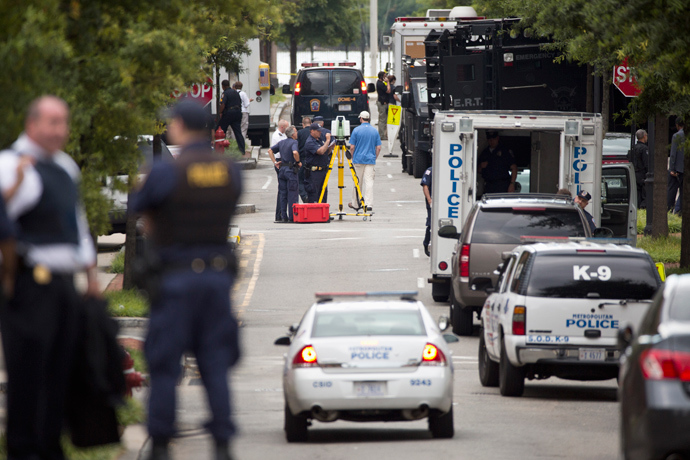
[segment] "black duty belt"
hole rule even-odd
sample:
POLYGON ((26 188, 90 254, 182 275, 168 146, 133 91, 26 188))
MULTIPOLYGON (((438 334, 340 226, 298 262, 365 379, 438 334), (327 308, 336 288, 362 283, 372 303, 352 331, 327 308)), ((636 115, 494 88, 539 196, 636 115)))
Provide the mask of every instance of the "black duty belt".
POLYGON ((229 110, 241 110, 241 107, 239 106, 231 106, 233 107, 228 107, 229 110))
POLYGON ((311 166, 310 169, 312 171, 319 171, 327 169, 327 167, 323 166, 311 166))

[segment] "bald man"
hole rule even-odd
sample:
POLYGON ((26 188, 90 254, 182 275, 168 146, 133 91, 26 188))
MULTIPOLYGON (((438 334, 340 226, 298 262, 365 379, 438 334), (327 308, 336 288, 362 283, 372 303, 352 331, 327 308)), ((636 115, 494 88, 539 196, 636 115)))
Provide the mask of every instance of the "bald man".
POLYGON ((7 303, 0 306, 0 321, 8 376, 7 399, 7 459, 64 459, 60 441, 68 383, 76 351, 77 313, 80 300, 74 286, 74 273, 87 271, 87 296, 101 296, 96 276, 96 253, 79 196, 79 167, 62 149, 69 138, 69 110, 65 101, 53 96, 44 96, 31 103, 26 117, 24 131, 10 149, 0 152, 0 188, 6 200, 7 214, 17 229, 17 261, 13 285, 7 303))

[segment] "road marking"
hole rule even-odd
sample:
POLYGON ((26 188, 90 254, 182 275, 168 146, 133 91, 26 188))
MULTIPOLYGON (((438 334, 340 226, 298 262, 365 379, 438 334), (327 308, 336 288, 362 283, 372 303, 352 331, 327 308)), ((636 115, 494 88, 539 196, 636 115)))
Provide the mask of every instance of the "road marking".
POLYGON ((394 177, 390 174, 387 174, 387 176, 390 180, 391 179, 394 177))
POLYGON ((392 269, 372 269, 368 271, 373 272, 389 272, 402 271, 406 271, 409 269, 405 268, 394 268, 392 269))
POLYGON ((413 248, 413 258, 419 258, 420 256, 420 254, 419 249, 415 248, 414 250, 413 248))
POLYGON ((425 286, 424 278, 417 278, 417 285, 419 289, 423 289, 425 286))
POLYGON ((249 304, 257 283, 259 275, 260 267, 262 261, 265 242, 265 237, 263 233, 259 233, 259 243, 257 249, 255 261, 253 267, 253 272, 247 288, 243 302, 238 306, 237 317, 239 319, 246 308, 249 304))
POLYGON ((272 176, 268 175, 270 176, 265 176, 267 177, 267 181, 265 183, 262 187, 263 190, 267 189, 270 184, 271 184, 272 180, 272 176))
POLYGON ((357 237, 343 237, 341 238, 328 238, 320 240, 322 241, 332 241, 351 240, 359 240, 363 238, 357 237))
POLYGON ((393 188, 389 189, 391 190, 391 192, 395 193, 396 190, 393 188))
POLYGON ((395 236, 394 238, 400 239, 403 238, 418 238, 421 236, 417 235, 406 235, 402 236, 395 236))
POLYGON ((386 164, 387 166, 391 166, 393 164, 389 161, 387 161, 386 164))

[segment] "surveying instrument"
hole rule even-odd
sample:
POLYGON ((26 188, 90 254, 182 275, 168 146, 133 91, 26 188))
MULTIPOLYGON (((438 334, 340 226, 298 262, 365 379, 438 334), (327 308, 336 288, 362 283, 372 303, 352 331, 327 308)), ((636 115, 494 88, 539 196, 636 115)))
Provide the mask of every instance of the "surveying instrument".
POLYGON ((350 133, 349 120, 345 120, 345 116, 339 116, 332 121, 331 132, 336 134, 335 146, 331 158, 318 202, 322 202, 335 161, 337 160, 338 164, 338 176, 339 202, 338 211, 330 214, 331 218, 338 216, 339 221, 344 216, 350 216, 363 217, 364 222, 373 215, 373 211, 369 211, 362 195, 358 177, 354 168, 351 155, 346 145, 346 138, 350 138, 350 133), (358 209, 356 213, 348 213, 344 211, 343 199, 345 159, 347 161, 353 180, 356 192, 358 209))

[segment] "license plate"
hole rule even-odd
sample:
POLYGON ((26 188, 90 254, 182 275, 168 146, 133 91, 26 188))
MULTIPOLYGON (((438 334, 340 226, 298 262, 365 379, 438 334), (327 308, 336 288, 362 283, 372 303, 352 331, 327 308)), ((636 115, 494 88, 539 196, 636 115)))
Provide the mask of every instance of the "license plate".
POLYGON ((351 104, 340 104, 339 106, 339 110, 342 111, 351 111, 352 109, 352 108, 351 104))
POLYGON ((361 397, 367 397, 384 396, 386 391, 386 382, 354 382, 354 391, 356 396, 361 397))
POLYGON ((606 357, 606 349, 591 349, 579 348, 579 361, 605 361, 606 357))

